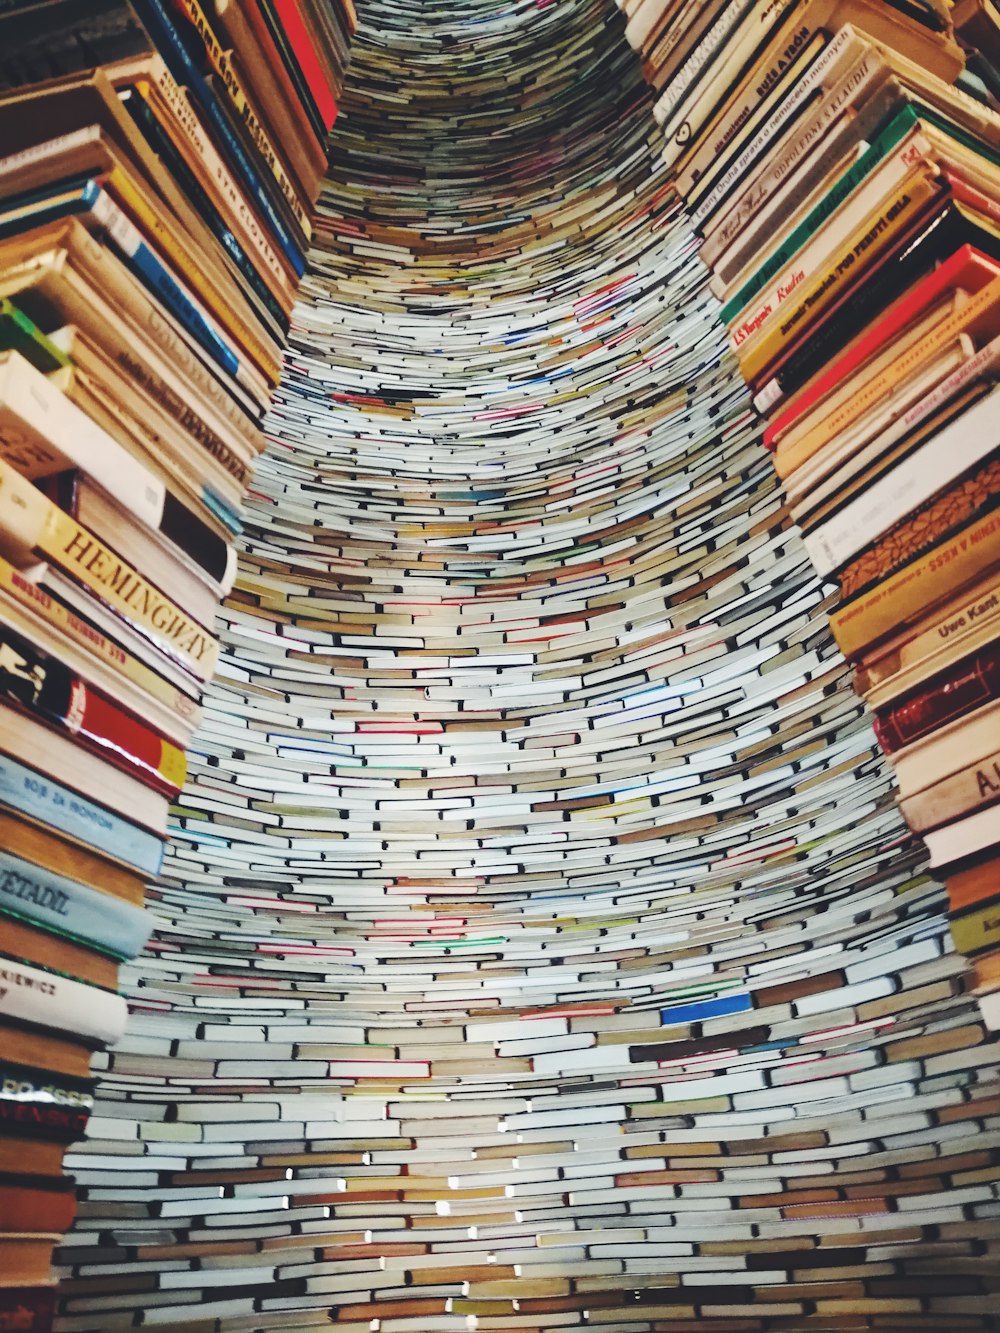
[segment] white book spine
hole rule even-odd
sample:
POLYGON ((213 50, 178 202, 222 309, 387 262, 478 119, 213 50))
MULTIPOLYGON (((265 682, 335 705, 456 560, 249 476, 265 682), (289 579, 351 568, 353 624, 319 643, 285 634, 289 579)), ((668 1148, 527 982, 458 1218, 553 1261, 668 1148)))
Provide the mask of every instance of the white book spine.
POLYGON ((79 469, 118 500, 134 517, 153 530, 158 530, 163 511, 165 492, 164 484, 64 395, 59 388, 17 352, 9 352, 0 370, 0 456, 31 478, 70 468, 79 469))
POLYGON ((825 576, 841 566, 964 471, 985 459, 1000 444, 1000 417, 996 390, 948 425, 921 448, 873 485, 820 528, 804 537, 806 548, 818 573, 825 576))
POLYGON ((86 984, 18 962, 0 960, 0 1014, 56 1030, 64 1030, 107 1044, 115 1043, 124 1032, 127 1018, 127 1005, 122 997, 86 984))

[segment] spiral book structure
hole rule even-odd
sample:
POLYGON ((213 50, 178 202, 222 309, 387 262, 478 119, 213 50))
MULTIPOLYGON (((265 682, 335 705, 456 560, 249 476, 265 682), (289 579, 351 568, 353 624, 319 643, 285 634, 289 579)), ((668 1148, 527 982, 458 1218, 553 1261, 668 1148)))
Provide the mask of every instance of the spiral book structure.
POLYGON ((996 165, 992 7, 900 0, 369 0, 354 14, 325 0, 0 4, 0 1324, 73 1333, 805 1333, 807 1329, 989 1330, 1000 1282, 1000 1047, 994 1037, 996 165))

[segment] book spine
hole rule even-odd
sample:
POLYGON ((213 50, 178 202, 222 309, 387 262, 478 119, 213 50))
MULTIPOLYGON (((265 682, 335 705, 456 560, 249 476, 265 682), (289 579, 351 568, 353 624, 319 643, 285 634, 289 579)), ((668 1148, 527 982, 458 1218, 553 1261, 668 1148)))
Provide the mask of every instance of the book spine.
MULTIPOLYGON (((783 186, 820 144, 827 131, 833 132, 834 125, 844 117, 857 115, 859 106, 877 83, 884 80, 886 67, 880 53, 869 47, 854 66, 828 94, 824 94, 820 105, 789 138, 778 146, 773 156, 761 166, 762 175, 712 227, 712 242, 721 249, 738 238, 742 230, 753 218, 758 208, 783 186)), ((697 232, 721 205, 729 189, 723 177, 693 209, 692 220, 697 232)))
POLYGON ((176 82, 162 60, 155 59, 147 77, 137 78, 132 87, 149 114, 182 158, 190 157, 230 214, 244 241, 270 278, 276 292, 285 294, 287 301, 291 301, 290 269, 294 272, 294 265, 284 249, 276 250, 243 191, 232 176, 184 91, 176 82), (161 123, 152 104, 155 98, 161 103, 166 119, 161 123))
MULTIPOLYGON (((658 123, 666 129, 677 116, 678 111, 690 96, 689 90, 695 85, 703 71, 709 68, 717 53, 724 44, 742 39, 745 47, 747 42, 742 26, 748 14, 756 8, 755 0, 748 4, 737 4, 729 6, 703 37, 678 71, 654 106, 654 116, 658 123)), ((795 0, 780 0, 766 20, 772 27, 795 0)), ((766 37, 769 27, 762 24, 758 33, 755 27, 751 39, 751 51, 766 37)))
POLYGON ((14 351, 0 368, 0 456, 30 480, 77 467, 116 498, 140 522, 155 530, 162 519, 165 490, 163 483, 69 400, 59 388, 14 351))
POLYGON ((0 460, 0 551, 5 545, 12 563, 48 559, 141 632, 202 682, 210 677, 218 660, 218 641, 69 515, 64 513, 7 464, 0 460))
POLYGON ((858 552, 863 550, 955 479, 981 462, 1000 443, 1000 415, 997 411, 998 396, 996 391, 960 415, 913 454, 872 485, 825 524, 804 536, 804 543, 818 573, 824 576, 843 566, 858 552))
POLYGON ((723 164, 744 127, 764 113, 780 114, 788 103, 792 102, 798 84, 807 79, 813 65, 819 63, 830 44, 825 33, 815 32, 804 38, 797 36, 789 47, 780 69, 758 81, 752 81, 735 100, 728 100, 723 118, 712 125, 694 155, 678 172, 676 186, 683 199, 696 201, 714 178, 716 169, 723 164))
POLYGON ((40 650, 22 636, 0 623, 0 695, 49 720, 119 767, 138 776, 154 789, 173 798, 180 790, 187 772, 184 751, 156 734, 149 727, 91 689, 63 663, 40 650))
POLYGON ((890 755, 905 745, 966 714, 995 697, 1000 687, 1000 644, 994 643, 935 678, 916 693, 877 714, 874 721, 876 735, 885 753, 890 755))
POLYGON ((1000 749, 994 754, 970 764, 942 780, 913 795, 900 800, 900 807, 910 827, 915 831, 923 833, 989 806, 1000 800, 1000 749))
POLYGON ((177 32, 163 0, 135 0, 135 8, 158 48, 172 76, 178 84, 187 88, 204 110, 210 125, 227 153, 243 183, 263 215, 297 276, 301 278, 305 271, 304 254, 272 202, 249 155, 231 129, 215 98, 177 32))
POLYGON ((116 192, 124 207, 154 241, 173 268, 222 328, 228 330, 268 381, 276 384, 280 365, 275 347, 265 345, 254 326, 255 318, 241 291, 233 281, 228 292, 220 290, 218 278, 224 275, 228 279, 227 271, 219 266, 214 277, 193 260, 178 240, 173 230, 164 223, 156 211, 126 175, 117 166, 103 178, 105 186, 116 192))
POLYGON ((229 376, 238 377, 241 369, 240 359, 215 331, 145 242, 140 234, 99 183, 91 182, 85 187, 84 201, 96 222, 105 229, 112 242, 140 278, 188 333, 229 376))
MULTIPOLYGON (((847 354, 839 358, 766 427, 763 439, 766 446, 772 449, 801 416, 877 352, 892 344, 892 340, 947 292, 971 281, 970 266, 975 266, 977 279, 985 275, 1000 276, 1000 267, 967 245, 961 247, 921 281, 892 311, 869 327, 847 354)), ((954 383, 968 372, 971 378, 977 378, 984 366, 983 357, 989 358, 984 350, 973 359, 982 369, 972 371, 971 364, 948 377, 928 398, 934 398, 946 391, 944 386, 954 383)), ((914 416, 909 423, 914 424, 922 418, 914 416)), ((920 411, 915 407, 907 415, 920 411)))
POLYGON ((724 305, 721 314, 722 321, 730 325, 753 302, 753 310, 745 317, 749 323, 763 305, 771 305, 775 310, 809 272, 812 247, 827 244, 828 229, 855 227, 870 212, 871 204, 861 186, 878 168, 882 167, 877 184, 882 195, 899 186, 922 157, 932 151, 930 142, 916 131, 916 117, 912 107, 905 107, 892 121, 852 167, 843 174, 775 252, 762 263, 735 296, 724 305), (849 203, 842 218, 835 215, 849 203))
POLYGON ((128 1012, 126 1002, 119 996, 28 965, 0 960, 0 1015, 58 1031, 70 1032, 99 1043, 113 1045, 124 1032, 128 1012))
POLYGON ((853 597, 876 581, 893 573, 961 525, 991 511, 1000 500, 1000 459, 993 459, 973 475, 964 478, 940 496, 911 514, 837 574, 843 598, 853 597))
POLYGON ((15 1107, 29 1108, 26 1118, 5 1121, 33 1133, 40 1126, 49 1134, 61 1139, 69 1131, 68 1137, 72 1139, 81 1137, 94 1106, 94 1079, 85 1080, 17 1064, 0 1057, 0 1119, 5 1111, 10 1114, 15 1107), (62 1118, 47 1113, 62 1113, 62 1118))
POLYGON ((8 297, 0 298, 0 350, 16 351, 36 369, 45 374, 67 367, 70 363, 68 358, 8 297))
MULTIPOLYGON (((743 180, 750 167, 765 153, 780 134, 784 125, 791 120, 806 103, 816 95, 816 90, 847 60, 857 60, 862 52, 862 45, 850 29, 844 29, 829 43, 781 102, 761 129, 723 173, 700 202, 696 198, 691 220, 696 221, 708 216, 727 194, 733 185, 743 180), (702 205, 712 200, 711 205, 702 212, 702 205)), ((683 173, 678 179, 678 188, 682 190, 686 177, 683 173)))
POLYGON ((223 50, 207 18, 196 0, 171 0, 174 9, 179 12, 197 34, 210 67, 219 75, 230 103, 252 139, 259 158, 268 168, 295 220, 308 240, 310 233, 309 220, 298 189, 287 168, 283 157, 272 142, 261 120, 258 112, 247 97, 227 52, 223 50))
POLYGON ((743 327, 738 335, 739 349, 737 353, 745 379, 752 384, 767 367, 777 360, 788 346, 802 337, 804 329, 860 278, 861 274, 880 255, 890 248, 940 193, 933 179, 918 174, 912 181, 893 193, 888 202, 868 217, 837 251, 813 281, 799 284, 801 294, 797 307, 787 307, 788 312, 782 321, 774 311, 758 311, 756 328, 743 327))
POLYGON ((112 857, 140 873, 159 876, 163 857, 163 842, 153 834, 104 807, 83 797, 10 756, 0 754, 0 803, 42 824, 47 825, 97 852, 112 857))
POLYGON ((930 608, 958 591, 982 573, 1000 562, 1000 515, 994 512, 970 524, 866 593, 835 611, 830 618, 831 629, 845 657, 853 660, 865 648, 924 614, 930 608))
POLYGON ((315 51, 315 42, 308 30, 293 0, 275 0, 274 7, 293 55, 328 133, 337 117, 337 104, 334 90, 327 81, 315 51))
POLYGON ((143 949, 152 931, 153 917, 144 910, 113 896, 0 850, 0 909, 35 924, 95 947, 119 959, 136 957, 143 949))
POLYGON ((967 957, 1000 946, 1000 903, 994 903, 966 914, 953 918, 950 923, 951 933, 957 951, 967 957))
POLYGON ((283 334, 287 334, 289 326, 288 312, 265 276, 269 266, 254 263, 246 249, 226 222, 187 162, 158 122, 149 106, 137 89, 130 89, 124 100, 126 108, 150 147, 158 156, 220 244, 268 315, 273 319, 283 334))
POLYGON ((965 641, 972 635, 992 633, 1000 624, 1000 580, 994 577, 983 581, 977 589, 957 602, 953 601, 936 613, 915 634, 905 636, 885 652, 871 655, 858 667, 854 686, 860 694, 867 696, 889 684, 903 673, 915 668, 942 651, 951 651, 951 645, 965 641))
MULTIPOLYGON (((1000 321, 995 312, 1000 301, 1000 277, 971 296, 963 294, 952 309, 921 337, 904 346, 891 363, 876 371, 860 370, 852 381, 853 391, 835 405, 830 404, 822 419, 778 442, 775 464, 780 476, 785 478, 823 447, 864 420, 872 410, 884 405, 895 395, 905 395, 909 381, 911 398, 921 379, 921 372, 926 372, 933 362, 965 339, 966 334, 995 334, 1000 321)), ((962 365, 940 376, 940 380, 900 410, 899 417, 915 425, 931 408, 924 409, 925 400, 935 394, 943 383, 967 380, 969 367, 978 357, 972 346, 967 346, 962 365)), ((990 363, 987 353, 977 359, 979 364, 990 363)), ((900 331, 903 341, 907 341, 905 331, 900 331)))

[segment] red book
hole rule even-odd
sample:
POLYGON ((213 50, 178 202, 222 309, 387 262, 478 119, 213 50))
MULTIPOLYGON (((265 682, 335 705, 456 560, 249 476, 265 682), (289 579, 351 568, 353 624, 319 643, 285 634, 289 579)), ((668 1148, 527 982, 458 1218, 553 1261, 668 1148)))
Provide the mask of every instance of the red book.
POLYGON ((1000 641, 995 641, 956 663, 898 701, 877 713, 874 725, 876 735, 885 753, 890 754, 911 742, 995 699, 1000 691, 1000 641))
POLYGON ((966 243, 891 306, 870 328, 806 386, 766 427, 763 437, 764 444, 773 451, 779 439, 801 415, 810 409, 826 394, 835 388, 870 357, 878 352, 944 294, 957 286, 975 293, 1000 274, 1000 264, 966 243))
POLYGON ((307 85, 323 124, 328 131, 332 126, 337 114, 337 105, 334 91, 324 73, 315 51, 315 40, 309 31, 295 0, 270 0, 272 9, 280 22, 288 43, 307 85))
POLYGON ((179 793, 186 775, 185 752, 118 705, 91 688, 65 664, 53 658, 7 626, 0 624, 0 696, 76 737, 86 747, 171 799, 179 793))

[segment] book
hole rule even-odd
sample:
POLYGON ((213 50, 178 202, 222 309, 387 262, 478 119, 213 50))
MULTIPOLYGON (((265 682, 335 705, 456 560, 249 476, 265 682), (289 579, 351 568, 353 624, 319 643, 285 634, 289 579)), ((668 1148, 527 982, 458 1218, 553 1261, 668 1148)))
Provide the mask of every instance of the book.
MULTIPOLYGON (((943 721, 931 732, 909 742, 894 752, 892 762, 899 791, 903 797, 908 797, 962 770, 970 761, 986 757, 995 749, 995 726, 1000 713, 1000 701, 990 699, 953 721, 943 721)), ((983 813, 977 812, 975 819, 983 813)))
POLYGON ((226 375, 236 379, 260 410, 267 401, 267 387, 277 382, 277 363, 259 351, 263 365, 257 366, 189 291, 187 282, 177 277, 117 203, 101 178, 59 184, 50 192, 39 192, 23 200, 11 200, 0 214, 0 241, 75 215, 93 236, 96 243, 111 249, 158 307, 168 312, 188 338, 226 375))
POLYGON ((25 1287, 43 1284, 50 1280, 53 1249, 61 1238, 55 1230, 36 1233, 0 1233, 0 1269, 12 1286, 25 1287))
POLYGON ((0 908, 9 913, 91 945, 121 959, 133 957, 140 953, 152 931, 152 917, 141 908, 74 879, 25 860, 5 850, 0 850, 0 908))
POLYGON ((969 521, 989 514, 1000 501, 1000 459, 993 459, 978 467, 974 467, 894 526, 837 573, 837 579, 844 597, 850 597, 893 573, 969 521))
POLYGON ((229 545, 207 524, 168 491, 164 483, 62 393, 54 382, 38 372, 16 352, 0 354, 0 456, 32 480, 77 468, 114 497, 116 503, 138 521, 158 533, 194 559, 228 591, 232 584, 234 562, 229 545))
POLYGON ((911 742, 968 713, 997 696, 1000 673, 997 647, 994 643, 963 659, 943 673, 933 677, 917 691, 909 694, 876 714, 874 726, 877 738, 885 753, 890 754, 911 742))
MULTIPOLYGON (((915 387, 907 398, 921 401, 951 370, 931 380, 917 377, 939 357, 943 358, 962 336, 974 340, 970 353, 1000 334, 1000 321, 994 311, 1000 291, 1000 277, 974 294, 961 293, 958 300, 938 304, 908 330, 899 332, 892 349, 856 370, 838 389, 829 393, 784 434, 777 444, 774 464, 780 476, 787 477, 842 432, 854 427, 865 414, 873 415, 892 394, 900 395, 908 376, 913 376, 915 387)), ((892 409, 902 415, 905 408, 892 409)))
POLYGON ((51 1326, 55 1304, 55 1286, 44 1283, 36 1286, 10 1285, 0 1284, 0 1329, 14 1331, 18 1333, 47 1333, 51 1326))
POLYGON ((0 1132, 7 1134, 24 1134, 32 1138, 53 1138, 68 1143, 82 1137, 94 1105, 93 1080, 78 1081, 2 1060, 0 1064, 0 1132))
POLYGON ((118 989, 118 959, 96 951, 91 945, 62 937, 57 938, 45 929, 30 924, 28 919, 9 915, 4 901, 0 901, 0 911, 3 915, 0 931, 0 954, 11 960, 43 968, 84 983, 111 991, 118 989))
POLYGON ((805 535, 804 542, 814 565, 822 576, 845 564, 850 558, 945 486, 954 478, 988 457, 998 441, 994 430, 997 400, 995 390, 928 441, 915 453, 821 526, 805 535))
POLYGON ((219 645, 207 630, 189 617, 140 574, 0 459, 0 553, 14 564, 26 569, 40 560, 48 560, 91 592, 199 679, 207 680, 216 665, 219 645))
MULTIPOLYGON (((0 1230, 13 1232, 68 1231, 76 1214, 76 1201, 72 1179, 56 1182, 46 1177, 35 1178, 0 1175, 0 1230)), ((0 1288, 0 1299, 5 1297, 9 1300, 9 1288, 0 1288)), ((21 1327, 33 1327, 30 1323, 21 1327)))
MULTIPOLYGON (((6 1057, 15 1063, 24 1064, 81 1079, 89 1078, 94 1043, 66 1034, 44 1032, 36 1028, 0 1019, 0 1036, 6 1057)), ((10 1170, 10 1158, 6 1157, 0 1170, 10 1170)), ((61 1152, 58 1158, 57 1176, 61 1171, 61 1152)), ((30 1166, 24 1165, 21 1170, 30 1172, 30 1166)))
MULTIPOLYGON (((103 802, 113 810, 129 810, 129 820, 160 839, 165 835, 168 804, 167 797, 123 769, 112 764, 102 756, 79 745, 63 730, 48 726, 43 721, 12 707, 0 696, 0 752, 23 767, 31 763, 47 780, 46 784, 65 782, 78 799, 99 790, 103 802)), ((74 799, 70 814, 77 816, 91 814, 89 803, 74 799)))
POLYGON ((68 364, 68 357, 47 338, 38 327, 10 300, 3 298, 0 302, 0 351, 15 352, 44 374, 60 369, 68 364))
MULTIPOLYGON (((993 573, 932 611, 915 625, 862 660, 855 674, 855 688, 876 707, 897 697, 916 673, 932 674, 938 661, 945 665, 967 652, 989 643, 1000 620, 1000 579, 993 573)), ((915 683, 920 683, 925 674, 916 674, 915 683)))
POLYGON ((1000 857, 993 855, 964 868, 950 871, 947 878, 947 887, 950 911, 957 913, 1000 895, 1000 857))
POLYGON ((90 850, 99 853, 137 872, 154 876, 159 875, 163 857, 163 839, 105 806, 80 794, 69 787, 9 755, 0 755, 0 805, 18 813, 44 827, 51 827, 90 850))
POLYGON ((1000 561, 1000 515, 990 514, 967 524, 956 534, 936 544, 930 551, 833 613, 830 619, 831 629, 845 657, 850 660, 879 640, 896 633, 951 596, 956 595, 975 579, 994 570, 1000 561))
POLYGON ((127 1013, 125 1001, 118 995, 65 978, 56 973, 14 962, 0 961, 0 1016, 72 1034, 110 1045, 117 1041, 124 1030, 127 1013))
MULTIPOLYGON (((0 622, 33 643, 44 652, 56 656, 89 685, 120 703, 125 711, 144 718, 153 729, 181 748, 189 744, 202 712, 190 694, 178 688, 54 598, 8 563, 0 558, 0 622)), ((197 688, 192 677, 186 682, 191 691, 197 688)))
POLYGON ((272 24, 277 20, 286 39, 291 56, 301 72, 325 130, 329 132, 334 123, 338 110, 335 89, 328 70, 324 70, 316 43, 295 0, 274 0, 274 4, 264 4, 257 0, 251 0, 250 9, 260 11, 266 19, 273 12, 272 24))

